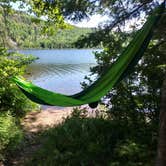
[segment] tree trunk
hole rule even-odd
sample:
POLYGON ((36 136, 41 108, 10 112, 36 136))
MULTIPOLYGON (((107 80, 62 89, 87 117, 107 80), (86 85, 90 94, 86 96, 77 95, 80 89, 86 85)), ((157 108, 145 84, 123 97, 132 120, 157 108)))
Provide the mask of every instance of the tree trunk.
POLYGON ((160 114, 159 119, 160 117, 159 132, 158 149, 157 159, 156 166, 166 166, 166 75, 163 83, 162 91, 161 100, 160 114))

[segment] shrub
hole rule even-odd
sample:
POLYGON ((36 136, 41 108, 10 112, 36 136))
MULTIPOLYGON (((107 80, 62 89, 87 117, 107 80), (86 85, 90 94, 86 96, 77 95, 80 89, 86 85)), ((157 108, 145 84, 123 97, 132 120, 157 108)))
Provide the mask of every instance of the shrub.
POLYGON ((24 115, 26 111, 30 110, 36 106, 36 105, 31 102, 25 97, 13 82, 12 83, 11 77, 18 75, 23 75, 27 64, 31 63, 34 59, 33 57, 29 56, 25 56, 21 54, 15 53, 8 53, 6 49, 2 48, 0 48, 0 94, 0 112, 9 111, 13 113, 13 115, 19 116, 19 117, 24 115))
POLYGON ((14 150, 21 141, 23 137, 23 134, 21 130, 18 126, 14 117, 8 112, 4 112, 6 113, 0 113, 0 160, 4 160, 6 155, 10 152, 14 150))
POLYGON ((23 135, 21 128, 20 130, 19 122, 21 117, 25 115, 26 112, 36 108, 36 104, 33 103, 28 100, 22 93, 15 84, 11 81, 11 77, 18 75, 23 75, 27 64, 31 63, 34 59, 33 57, 29 56, 27 57, 23 55, 16 53, 12 53, 7 52, 7 50, 3 48, 0 48, 0 160, 5 160, 7 154, 11 151, 15 149, 22 139, 23 135))
POLYGON ((33 166, 38 165, 43 166, 47 165, 51 166, 58 165, 76 166, 79 165, 86 166, 90 165, 101 166, 101 165, 108 166, 119 166, 123 165, 128 166, 128 165, 133 166, 145 165, 150 166, 152 163, 152 156, 150 155, 151 149, 145 139, 150 132, 146 131, 144 136, 143 132, 141 138, 138 138, 137 135, 138 130, 133 131, 133 128, 127 124, 121 121, 111 120, 108 118, 100 117, 94 118, 86 117, 82 111, 79 113, 77 109, 72 115, 72 116, 67 118, 63 123, 58 126, 51 129, 44 133, 42 137, 40 138, 42 146, 36 153, 31 161, 28 165, 33 166))

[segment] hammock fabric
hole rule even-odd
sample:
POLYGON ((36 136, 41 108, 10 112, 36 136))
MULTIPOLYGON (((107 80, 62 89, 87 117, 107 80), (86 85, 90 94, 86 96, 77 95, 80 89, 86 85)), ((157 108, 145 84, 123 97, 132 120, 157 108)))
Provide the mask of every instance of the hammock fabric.
POLYGON ((155 9, 153 13, 149 17, 144 25, 137 33, 134 38, 127 47, 113 64, 108 68, 107 72, 103 73, 100 78, 99 78, 90 86, 86 89, 81 92, 71 96, 69 96, 57 93, 52 92, 41 88, 37 86, 18 77, 14 77, 12 78, 13 80, 26 96, 33 101, 40 104, 54 106, 52 105, 68 107, 69 106, 79 106, 84 104, 88 104, 93 107, 94 106, 96 106, 98 101, 104 96, 125 77, 131 72, 132 72, 133 67, 137 64, 139 60, 142 56, 146 49, 151 39, 152 35, 153 32, 156 26, 156 25, 165 9, 165 5, 163 2, 160 6, 155 9))

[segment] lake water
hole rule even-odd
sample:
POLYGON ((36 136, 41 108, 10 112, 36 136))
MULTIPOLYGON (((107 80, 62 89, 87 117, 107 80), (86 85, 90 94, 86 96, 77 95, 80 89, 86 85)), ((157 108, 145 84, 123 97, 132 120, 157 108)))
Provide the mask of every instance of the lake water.
POLYGON ((27 79, 31 81, 35 84, 41 87, 52 91, 69 95, 76 93, 80 91, 81 91, 81 87, 80 83, 84 81, 85 76, 90 74, 90 68, 96 65, 96 61, 93 52, 95 51, 99 51, 101 50, 85 49, 69 49, 59 50, 55 49, 57 50, 21 50, 18 52, 25 54, 31 54, 39 58, 34 62, 28 66, 28 70, 27 68, 28 73, 26 76, 27 79))

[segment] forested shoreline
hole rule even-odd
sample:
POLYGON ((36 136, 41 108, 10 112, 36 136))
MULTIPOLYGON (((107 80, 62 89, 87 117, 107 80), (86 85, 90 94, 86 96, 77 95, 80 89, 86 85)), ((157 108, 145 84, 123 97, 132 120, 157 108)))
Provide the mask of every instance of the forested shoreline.
MULTIPOLYGON (((75 48, 75 42, 79 40, 83 35, 85 36, 94 31, 94 29, 92 28, 81 28, 68 24, 67 23, 67 28, 59 29, 55 28, 57 27, 53 25, 50 29, 45 29, 47 25, 47 22, 43 20, 39 19, 24 12, 18 11, 12 9, 11 13, 6 16, 5 21, 2 13, 2 9, 0 7, 0 24, 1 28, 0 32, 1 36, 0 40, 0 44, 10 49, 56 49, 71 48, 75 48)), ((87 48, 89 47, 84 47, 87 48)))

